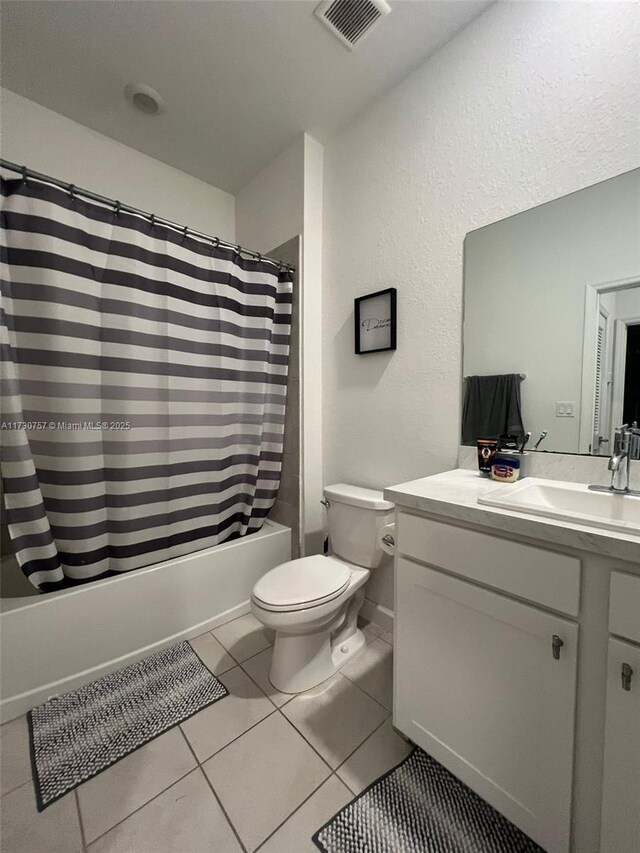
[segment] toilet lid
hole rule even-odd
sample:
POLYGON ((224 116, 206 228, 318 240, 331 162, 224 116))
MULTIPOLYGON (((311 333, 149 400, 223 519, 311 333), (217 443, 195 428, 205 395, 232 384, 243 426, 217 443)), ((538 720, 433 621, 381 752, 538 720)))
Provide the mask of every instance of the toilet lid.
POLYGON ((286 562, 271 570, 258 580, 254 587, 253 597, 269 607, 283 609, 300 609, 305 606, 316 606, 339 596, 349 584, 351 573, 348 566, 333 557, 327 556, 315 555, 286 562))

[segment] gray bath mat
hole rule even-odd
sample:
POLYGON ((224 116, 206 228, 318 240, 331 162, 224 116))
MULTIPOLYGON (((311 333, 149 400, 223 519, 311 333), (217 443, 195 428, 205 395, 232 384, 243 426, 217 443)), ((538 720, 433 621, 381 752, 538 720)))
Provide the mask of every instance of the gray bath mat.
POLYGON ((32 767, 38 810, 42 810, 71 790, 169 729, 211 704, 228 695, 227 689, 203 664, 188 642, 184 641, 78 689, 48 701, 28 713, 32 767))
POLYGON ((339 812, 312 837, 316 845, 324 853, 454 853, 545 853, 542 849, 453 775, 420 749, 416 748, 400 765, 377 780, 339 812))

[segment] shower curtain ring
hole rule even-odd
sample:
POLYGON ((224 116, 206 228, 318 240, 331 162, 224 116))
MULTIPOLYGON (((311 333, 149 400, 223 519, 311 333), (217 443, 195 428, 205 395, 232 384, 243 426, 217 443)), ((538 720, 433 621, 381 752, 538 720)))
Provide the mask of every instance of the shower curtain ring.
POLYGON ((257 253, 256 258, 258 263, 260 263, 262 260, 262 255, 259 253, 257 253))
POLYGON ((121 212, 121 202, 117 200, 116 200, 114 208, 114 213, 116 217, 119 217, 121 212))
POLYGON ((188 235, 188 226, 185 226, 182 233, 182 240, 185 241, 188 235))
POLYGON ((220 245, 220 238, 216 237, 214 238, 213 239, 213 245, 214 249, 218 249, 220 245))
POLYGON ((22 181, 25 186, 28 186, 28 171, 26 166, 22 166, 21 168, 22 176, 22 181))
POLYGON ((75 200, 75 194, 76 190, 75 185, 71 184, 70 184, 68 188, 70 203, 73 204, 75 200))
POLYGON ((150 224, 152 228, 155 228, 155 214, 151 214, 150 217, 150 224))

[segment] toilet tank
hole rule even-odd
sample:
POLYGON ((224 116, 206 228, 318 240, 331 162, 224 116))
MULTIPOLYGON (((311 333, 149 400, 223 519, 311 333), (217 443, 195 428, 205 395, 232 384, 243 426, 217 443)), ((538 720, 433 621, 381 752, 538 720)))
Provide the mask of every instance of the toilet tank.
POLYGON ((341 483, 325 487, 324 496, 327 503, 327 510, 330 544, 335 555, 348 562, 367 568, 376 568, 385 556, 378 544, 378 535, 381 528, 393 521, 394 504, 384 499, 381 491, 341 483))

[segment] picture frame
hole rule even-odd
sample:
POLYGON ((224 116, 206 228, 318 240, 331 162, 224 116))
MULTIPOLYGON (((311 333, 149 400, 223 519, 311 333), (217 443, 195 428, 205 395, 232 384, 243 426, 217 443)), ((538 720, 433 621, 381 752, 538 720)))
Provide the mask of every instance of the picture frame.
POLYGON ((397 323, 397 288, 387 288, 354 299, 354 348, 355 354, 366 354, 378 352, 395 350, 397 341, 396 329, 397 323))

